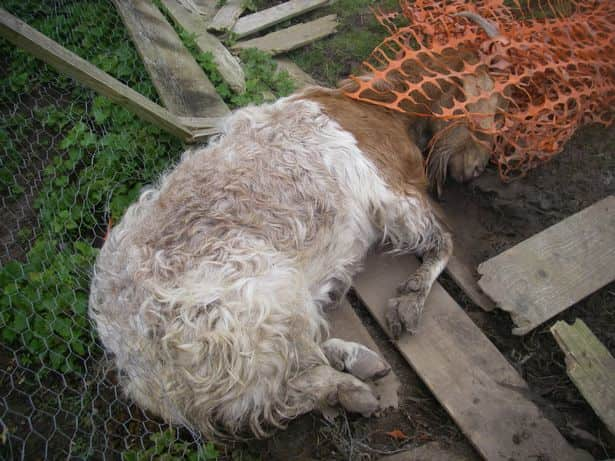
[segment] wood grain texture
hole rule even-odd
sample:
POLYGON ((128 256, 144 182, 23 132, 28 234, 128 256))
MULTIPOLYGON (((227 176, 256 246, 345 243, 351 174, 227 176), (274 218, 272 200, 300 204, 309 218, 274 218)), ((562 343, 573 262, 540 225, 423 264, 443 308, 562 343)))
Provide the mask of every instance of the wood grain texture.
POLYGON ((244 10, 245 0, 227 0, 221 8, 219 9, 210 22, 208 26, 208 30, 220 32, 231 30, 244 10))
POLYGON ((475 268, 472 264, 467 262, 466 258, 462 254, 462 250, 454 246, 454 252, 449 261, 446 268, 446 272, 453 280, 464 292, 472 302, 486 311, 492 311, 495 307, 495 303, 487 296, 483 293, 478 284, 478 279, 475 268))
POLYGON ((239 18, 235 24, 232 30, 235 35, 239 39, 263 30, 276 24, 313 10, 319 7, 327 4, 329 0, 291 0, 286 2, 258 12, 239 18))
MULTIPOLYGON (((194 135, 191 128, 185 126, 179 118, 165 109, 78 56, 47 37, 17 18, 0 8, 0 34, 17 46, 22 48, 56 69, 61 73, 67 75, 83 85, 107 97, 138 116, 186 142, 192 141, 194 135)), ((218 120, 214 118, 198 119, 199 131, 206 134, 212 134, 219 131, 216 127, 218 120)))
MULTIPOLYGON (((330 337, 359 343, 380 354, 381 352, 377 345, 361 321, 348 301, 345 298, 336 308, 326 313, 330 328, 330 337)), ((392 369, 389 374, 383 378, 374 382, 368 383, 373 390, 380 403, 381 409, 385 410, 398 408, 398 392, 400 385, 399 379, 392 369)))
MULTIPOLYGON (((525 395, 530 394, 527 385, 515 370, 440 285, 436 282, 428 298, 419 331, 414 337, 407 334, 393 343, 430 389, 480 454, 486 459, 503 461, 537 459, 556 461, 582 459, 582 454, 571 447, 553 425, 525 395)), ((382 327, 386 329, 385 310, 388 299, 395 296, 397 287, 417 266, 417 260, 411 256, 374 255, 368 258, 364 271, 355 279, 355 289, 382 327)))
POLYGON ((194 34, 196 45, 201 53, 209 52, 213 57, 213 61, 216 65, 221 76, 229 85, 233 90, 240 93, 245 91, 245 78, 243 70, 238 59, 230 53, 226 47, 221 43, 219 39, 206 31, 207 25, 205 20, 199 15, 192 13, 180 4, 178 0, 161 0, 162 4, 174 21, 189 33, 194 34))
POLYGON ((211 20, 218 10, 217 6, 218 0, 178 0, 184 7, 186 9, 194 13, 197 13, 201 18, 207 22, 211 20))
POLYGON ((234 45, 233 49, 239 49, 256 48, 273 55, 284 53, 308 44, 334 33, 337 26, 337 15, 328 15, 313 21, 299 24, 256 38, 239 42, 234 45))
POLYGON ((112 0, 116 7, 140 55, 158 93, 165 106, 176 115, 198 117, 208 117, 224 116, 230 112, 201 68, 183 45, 175 31, 155 5, 150 0, 112 0))
POLYGON ((612 434, 615 434, 615 359, 581 319, 576 319, 572 326, 563 321, 559 321, 552 327, 551 331, 560 347, 565 354, 566 358, 567 373, 581 393, 612 434))
POLYGON ((480 265, 477 270, 482 276, 478 284, 497 304, 502 309, 509 312, 517 328, 513 329, 513 334, 525 334, 536 327, 615 279, 615 196, 610 196, 530 238, 480 265))
POLYGON ((303 71, 300 67, 290 60, 286 58, 276 58, 275 61, 278 66, 278 70, 285 71, 289 74, 291 78, 294 82, 296 86, 296 89, 300 89, 306 86, 313 85, 317 85, 317 82, 310 75, 303 71))

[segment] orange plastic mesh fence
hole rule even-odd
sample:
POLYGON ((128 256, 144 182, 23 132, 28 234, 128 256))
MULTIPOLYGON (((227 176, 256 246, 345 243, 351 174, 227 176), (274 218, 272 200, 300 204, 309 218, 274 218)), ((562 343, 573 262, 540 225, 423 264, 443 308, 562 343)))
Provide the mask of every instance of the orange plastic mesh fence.
POLYGON ((527 171, 549 160, 562 149, 564 144, 581 124, 593 122, 608 124, 613 121, 615 96, 615 1, 563 0, 557 1, 485 0, 468 3, 462 0, 417 0, 412 2, 400 0, 401 13, 375 13, 390 34, 373 52, 362 67, 367 76, 351 77, 357 84, 346 92, 349 97, 417 115, 439 117, 457 123, 467 123, 475 133, 486 133, 493 144, 493 160, 498 166, 502 179, 507 180, 525 175, 527 171), (494 38, 462 12, 476 13, 487 20, 500 31, 494 38), (482 84, 475 77, 481 73, 490 77, 482 84), (391 83, 383 89, 382 81, 391 83), (438 98, 445 103, 435 105, 438 98), (443 94, 449 94, 449 98, 441 99, 443 94))

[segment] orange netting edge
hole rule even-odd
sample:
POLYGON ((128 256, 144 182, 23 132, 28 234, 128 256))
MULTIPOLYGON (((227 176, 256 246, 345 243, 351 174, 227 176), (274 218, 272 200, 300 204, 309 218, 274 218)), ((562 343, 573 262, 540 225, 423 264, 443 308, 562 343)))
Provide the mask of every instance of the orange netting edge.
POLYGON ((563 0, 558 1, 484 0, 469 4, 462 0, 417 0, 412 2, 400 0, 401 13, 376 12, 376 16, 390 34, 363 64, 364 76, 350 78, 357 84, 345 94, 350 97, 414 115, 431 116, 467 124, 473 132, 487 134, 480 139, 493 143, 493 158, 504 181, 523 176, 531 169, 549 160, 562 149, 565 143, 581 124, 593 122, 611 124, 615 97, 615 1, 563 0), (483 29, 461 12, 476 13, 496 27, 499 34, 490 38, 483 29))

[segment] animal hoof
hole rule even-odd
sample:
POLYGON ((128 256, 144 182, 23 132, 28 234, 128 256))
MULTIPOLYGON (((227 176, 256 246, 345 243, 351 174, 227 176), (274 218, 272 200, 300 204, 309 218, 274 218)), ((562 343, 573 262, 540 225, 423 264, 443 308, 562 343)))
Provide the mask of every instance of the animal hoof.
POLYGON ((323 351, 331 364, 337 370, 347 372, 361 380, 377 380, 387 375, 391 369, 390 365, 378 354, 361 344, 342 340, 336 338, 332 338, 325 342, 322 346, 323 351))
POLYGON ((339 402, 347 411, 360 414, 366 417, 372 416, 374 414, 381 408, 376 397, 367 385, 363 387, 356 386, 340 385, 338 388, 338 398, 339 402))
POLYGON ((395 298, 389 300, 386 314, 386 318, 390 331, 394 338, 398 339, 404 329, 412 335, 417 331, 426 296, 423 292, 414 292, 395 298))

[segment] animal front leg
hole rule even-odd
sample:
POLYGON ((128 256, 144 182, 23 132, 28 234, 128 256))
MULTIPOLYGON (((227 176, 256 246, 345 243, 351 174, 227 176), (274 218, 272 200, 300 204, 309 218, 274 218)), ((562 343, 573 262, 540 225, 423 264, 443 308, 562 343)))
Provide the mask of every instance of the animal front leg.
POLYGON ((397 339, 405 329, 412 334, 416 332, 423 310, 425 302, 433 284, 444 269, 452 253, 453 246, 451 234, 441 229, 436 223, 434 227, 433 244, 423 254, 423 260, 417 271, 398 287, 398 296, 389 300, 386 315, 386 319, 392 335, 397 339))

